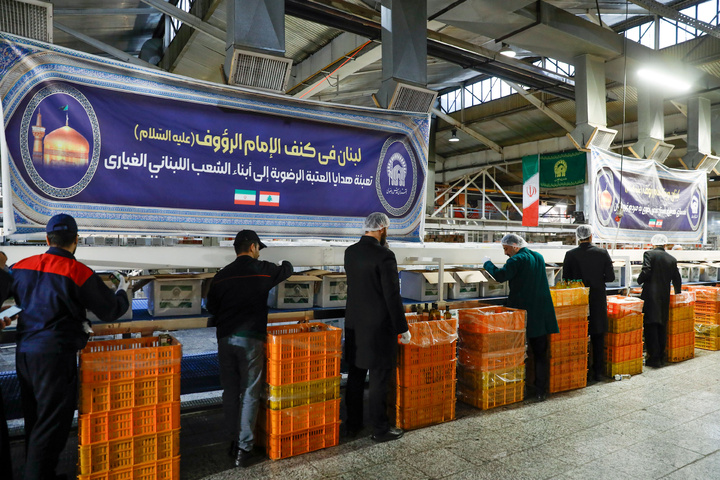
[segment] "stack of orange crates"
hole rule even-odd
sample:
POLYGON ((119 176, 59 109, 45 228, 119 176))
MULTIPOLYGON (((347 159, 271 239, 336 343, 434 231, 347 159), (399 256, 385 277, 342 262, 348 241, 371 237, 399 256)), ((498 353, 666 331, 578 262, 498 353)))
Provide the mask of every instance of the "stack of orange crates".
POLYGON ((180 478, 179 436, 180 426, 180 370, 182 347, 172 336, 167 346, 160 346, 158 337, 90 342, 80 353, 80 395, 78 424, 79 470, 78 478, 82 480, 138 479, 159 479, 176 480, 180 478))
POLYGON ((708 350, 720 350, 720 287, 700 286, 692 286, 691 291, 695 291, 696 299, 694 312, 695 332, 695 347, 708 350))
POLYGON ((667 327, 667 342, 666 347, 668 362, 678 362, 694 358, 695 339, 694 320, 695 293, 692 291, 683 291, 679 294, 671 293, 670 301, 669 320, 667 327))
POLYGON ((504 307, 489 306, 484 307, 459 310, 458 388, 458 398, 464 402, 482 409, 486 409, 522 401, 524 397, 525 375, 525 339, 526 311, 504 307))
POLYGON ((585 387, 587 383, 588 343, 588 299, 589 287, 577 287, 573 288, 550 288, 560 333, 550 335, 549 349, 550 365, 548 392, 552 393, 585 387))
POLYGON ((417 314, 406 315, 411 336, 410 344, 399 344, 398 351, 395 409, 397 427, 408 430, 449 421, 455 419, 457 319, 445 319, 424 321, 417 314))
POLYGON ((268 400, 266 405, 261 406, 258 417, 258 444, 265 447, 269 458, 274 460, 293 456, 336 445, 339 441, 339 399, 341 339, 342 330, 322 323, 300 324, 268 327, 266 348, 267 360, 266 376, 268 400))
POLYGON ((643 373, 643 300, 635 297, 627 297, 616 295, 607 297, 608 331, 605 335, 605 375, 612 377, 617 374, 628 374, 633 375, 643 373))

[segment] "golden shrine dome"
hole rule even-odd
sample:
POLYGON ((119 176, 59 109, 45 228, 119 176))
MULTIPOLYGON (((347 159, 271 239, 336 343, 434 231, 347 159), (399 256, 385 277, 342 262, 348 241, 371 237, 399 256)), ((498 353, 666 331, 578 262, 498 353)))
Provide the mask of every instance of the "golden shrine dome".
POLYGON ((78 132, 66 124, 66 125, 53 131, 46 135, 43 143, 44 149, 43 163, 46 165, 67 166, 86 166, 89 162, 89 142, 78 132))

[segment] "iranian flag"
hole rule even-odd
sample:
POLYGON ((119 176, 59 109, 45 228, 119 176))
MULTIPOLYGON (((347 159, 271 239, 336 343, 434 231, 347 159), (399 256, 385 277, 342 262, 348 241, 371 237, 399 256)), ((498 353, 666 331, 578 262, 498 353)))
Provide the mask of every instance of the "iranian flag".
POLYGON ((234 196, 234 204, 239 205, 255 205, 256 201, 256 191, 244 190, 237 190, 236 188, 234 196))
POLYGON ((274 192, 260 191, 259 200, 259 205, 264 206, 279 207, 280 199, 280 192, 274 192))
POLYGON ((539 222, 539 155, 536 156, 531 156, 523 157, 522 161, 523 181, 523 213, 522 226, 538 226, 539 222))

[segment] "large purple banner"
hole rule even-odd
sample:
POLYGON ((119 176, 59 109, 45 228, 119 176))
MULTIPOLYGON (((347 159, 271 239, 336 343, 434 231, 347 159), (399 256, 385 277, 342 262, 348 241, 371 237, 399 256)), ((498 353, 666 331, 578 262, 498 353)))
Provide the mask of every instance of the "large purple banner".
POLYGON ((247 225, 262 233, 339 237, 359 234, 363 217, 374 211, 386 212, 392 221, 390 236, 420 239, 422 227, 429 116, 345 107, 337 107, 208 84, 194 84, 187 79, 136 68, 132 71, 109 60, 68 58, 74 53, 17 39, 3 34, 0 38, 0 76, 0 91, 5 113, 5 126, 19 226, 41 225, 55 211, 66 211, 80 217, 83 226, 100 231, 123 231, 232 233, 247 225), (39 59, 34 54, 46 47, 39 59))

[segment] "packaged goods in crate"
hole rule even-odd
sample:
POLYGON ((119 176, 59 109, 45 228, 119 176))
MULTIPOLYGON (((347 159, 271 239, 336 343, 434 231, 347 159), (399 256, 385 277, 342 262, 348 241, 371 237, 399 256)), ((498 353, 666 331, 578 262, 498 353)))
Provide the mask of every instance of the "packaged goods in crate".
POLYGON ((526 311, 500 306, 485 306, 458 310, 458 316, 460 328, 467 332, 478 333, 495 333, 525 331, 526 321, 526 311))
POLYGON ((683 305, 688 305, 694 303, 696 299, 694 291, 683 291, 679 294, 675 294, 673 289, 671 290, 670 303, 670 308, 671 308, 683 305))
POLYGON ((465 367, 461 365, 458 366, 458 384, 462 384, 471 389, 483 389, 485 390, 525 381, 525 364, 507 368, 486 371, 465 367))
POLYGON ((708 350, 720 350, 720 325, 707 325, 698 323, 694 325, 695 333, 695 347, 698 348, 708 350))
POLYGON ((607 308, 608 318, 613 320, 632 315, 642 314, 644 301, 635 297, 628 297, 616 295, 611 295, 607 297, 607 308))
POLYGON ((643 358, 641 357, 636 359, 615 363, 605 363, 605 374, 610 377, 613 377, 618 374, 628 374, 632 375, 641 374, 643 370, 643 358))
POLYGON ((455 342, 458 337, 458 320, 454 318, 448 319, 424 320, 418 314, 406 314, 406 319, 411 337, 410 341, 408 345, 419 347, 429 347, 437 345, 448 344, 455 342))
POLYGON ((554 307, 555 306, 572 306, 587 305, 588 303, 589 288, 585 287, 564 288, 561 286, 557 286, 553 287, 550 287, 550 291, 554 307))
POLYGON ((483 353, 471 349, 461 348, 458 349, 458 364, 468 369, 487 371, 503 369, 520 366, 524 364, 525 354, 525 347, 512 349, 502 351, 483 353))
POLYGON ((587 305, 565 306, 560 306, 554 307, 555 312, 558 324, 562 329, 562 324, 573 323, 580 321, 587 321, 589 313, 589 306, 587 305))
POLYGON ((271 436, 289 434, 304 431, 318 427, 339 422, 340 398, 332 400, 308 404, 295 407, 276 410, 272 410, 261 408, 258 417, 258 427, 271 436))
POLYGON ((643 328, 643 313, 633 314, 616 318, 608 318, 608 332, 617 334, 621 333, 625 333, 643 328))
POLYGON ((484 410, 504 405, 506 405, 522 401, 524 397, 524 393, 525 381, 511 383, 501 386, 485 389, 477 389, 471 388, 463 384, 458 384, 457 391, 458 400, 484 410))
POLYGON ((695 286, 687 286, 688 290, 695 293, 695 298, 696 302, 720 302, 720 287, 710 286, 702 286, 699 285, 695 286))
POLYGON ((275 386, 266 384, 267 406, 273 410, 285 409, 317 402, 323 402, 340 398, 340 376, 311 381, 295 383, 285 385, 275 386))
POLYGON ((483 353, 521 348, 525 345, 525 330, 515 331, 510 331, 491 333, 477 333, 460 328, 459 332, 460 346, 464 348, 472 349, 483 353))

